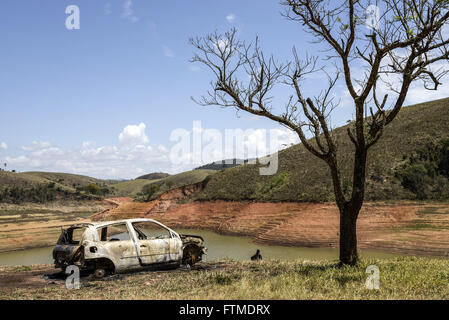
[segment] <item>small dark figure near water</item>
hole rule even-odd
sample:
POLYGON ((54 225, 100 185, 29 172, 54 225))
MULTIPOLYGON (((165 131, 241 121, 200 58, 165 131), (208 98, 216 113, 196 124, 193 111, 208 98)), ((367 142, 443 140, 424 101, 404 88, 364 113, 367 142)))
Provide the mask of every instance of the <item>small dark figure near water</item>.
POLYGON ((262 260, 262 254, 261 256, 260 251, 261 250, 257 249, 256 254, 251 257, 251 260, 255 261, 262 260))

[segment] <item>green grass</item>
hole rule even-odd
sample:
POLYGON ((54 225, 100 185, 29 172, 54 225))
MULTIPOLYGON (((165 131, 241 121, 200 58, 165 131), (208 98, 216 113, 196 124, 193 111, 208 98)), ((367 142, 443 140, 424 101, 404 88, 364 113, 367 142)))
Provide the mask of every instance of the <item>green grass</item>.
MULTIPOLYGON (((214 175, 202 193, 198 196, 198 200, 250 200, 273 201, 333 201, 334 197, 329 169, 325 163, 311 154, 301 145, 297 145, 279 152, 279 169, 276 177, 288 177, 271 189, 273 176, 260 176, 258 165, 243 165, 225 170, 214 175)), ((405 190, 394 176, 394 169, 404 161, 404 155, 408 155, 431 142, 437 142, 444 138, 449 137, 449 99, 444 99, 407 107, 400 112, 395 120, 386 128, 383 136, 378 143, 370 149, 368 157, 366 200, 415 199, 415 195, 409 191, 405 190)), ((338 141, 338 153, 343 181, 349 186, 352 174, 353 154, 353 146, 346 132, 346 127, 336 128, 334 133, 338 141)))
POLYGON ((405 257, 386 260, 362 260, 357 267, 340 267, 334 262, 320 262, 296 261, 228 262, 203 264, 204 270, 157 272, 153 272, 125 275, 103 281, 83 282, 80 290, 68 290, 62 285, 49 285, 44 288, 4 290, 0 289, 0 299, 169 299, 338 299, 449 299, 449 261, 445 259, 405 257), (368 276, 365 269, 370 265, 376 265, 380 271, 380 290, 370 290, 366 288, 365 283, 368 276))

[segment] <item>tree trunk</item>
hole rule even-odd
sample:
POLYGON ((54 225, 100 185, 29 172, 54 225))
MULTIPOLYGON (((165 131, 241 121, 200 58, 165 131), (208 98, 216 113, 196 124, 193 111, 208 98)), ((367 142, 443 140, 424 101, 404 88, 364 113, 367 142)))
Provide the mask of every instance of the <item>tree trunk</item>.
POLYGON ((343 210, 340 214, 340 263, 348 265, 354 265, 358 262, 357 241, 356 224, 357 220, 358 212, 354 212, 353 206, 345 205, 343 210))
POLYGON ((340 264, 354 265, 358 262, 357 241, 357 234, 356 225, 358 216, 364 201, 365 185, 365 176, 366 168, 367 150, 364 145, 361 147, 356 148, 354 161, 353 184, 351 199, 342 205, 339 205, 340 213, 340 264))

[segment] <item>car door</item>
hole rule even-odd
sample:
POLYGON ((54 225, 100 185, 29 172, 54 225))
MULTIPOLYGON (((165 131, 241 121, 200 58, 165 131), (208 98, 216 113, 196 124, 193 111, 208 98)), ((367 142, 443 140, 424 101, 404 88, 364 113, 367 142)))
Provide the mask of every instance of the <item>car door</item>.
POLYGON ((118 269, 132 269, 137 266, 139 266, 139 262, 136 247, 134 242, 132 239, 130 231, 126 223, 120 223, 106 226, 97 230, 102 246, 108 254, 110 259, 112 260, 118 269))
POLYGON ((138 253, 142 263, 147 264, 163 263, 172 261, 170 253, 171 235, 168 230, 153 222, 139 222, 132 225, 137 235, 137 245, 139 253, 138 253))
POLYGON ((183 252, 182 244, 183 246, 183 244, 181 239, 177 236, 173 234, 171 234, 171 239, 170 237, 169 241, 170 259, 173 261, 178 261, 182 260, 183 252))

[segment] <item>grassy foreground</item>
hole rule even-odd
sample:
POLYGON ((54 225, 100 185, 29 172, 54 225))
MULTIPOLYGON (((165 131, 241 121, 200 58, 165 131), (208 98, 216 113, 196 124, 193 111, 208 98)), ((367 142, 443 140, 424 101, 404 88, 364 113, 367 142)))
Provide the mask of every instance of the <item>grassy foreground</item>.
MULTIPOLYGON (((62 282, 35 288, 0 288, 0 299, 449 299, 449 260, 445 259, 406 257, 387 260, 364 260, 356 267, 339 267, 333 262, 316 262, 306 261, 284 262, 274 261, 252 262, 236 262, 228 261, 205 263, 198 266, 196 270, 179 270, 163 272, 149 272, 117 276, 100 281, 82 281, 80 290, 67 290, 62 282), (365 282, 368 276, 365 272, 367 265, 377 265, 380 270, 380 290, 370 290, 365 287, 365 282)), ((1 273, 13 273, 24 269, 11 268, 3 269, 1 273)))

